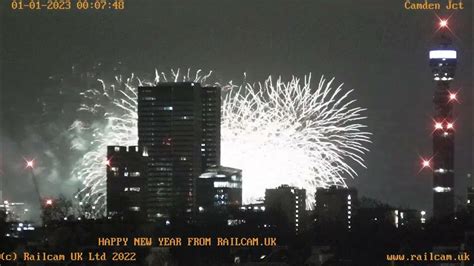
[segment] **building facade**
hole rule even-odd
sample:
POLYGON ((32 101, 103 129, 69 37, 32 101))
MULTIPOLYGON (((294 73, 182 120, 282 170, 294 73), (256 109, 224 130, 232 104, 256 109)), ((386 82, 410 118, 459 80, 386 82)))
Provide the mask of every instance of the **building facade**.
POLYGON ((145 202, 146 198, 147 155, 145 151, 137 146, 107 146, 107 213, 108 217, 113 218, 131 220, 135 219, 142 220, 146 217, 146 206, 145 202))
POLYGON ((273 189, 266 189, 265 194, 265 200, 264 202, 265 210, 275 221, 276 225, 283 229, 286 227, 297 234, 303 230, 304 224, 306 217, 306 190, 286 185, 282 185, 273 189))
POLYGON ((196 180, 204 171, 207 166, 220 164, 220 88, 214 87, 201 87, 200 83, 186 82, 177 83, 160 83, 154 87, 138 87, 138 128, 139 146, 145 148, 149 155, 147 180, 148 192, 147 203, 149 220, 176 220, 190 222, 196 211, 196 180))
POLYGON ((217 87, 202 87, 201 91, 202 113, 202 139, 201 144, 202 160, 202 164, 201 168, 203 172, 208 172, 209 168, 220 165, 221 145, 220 141, 221 135, 221 89, 217 87))
POLYGON ((358 196, 357 194, 357 190, 350 188, 345 188, 332 186, 328 188, 317 188, 315 199, 315 206, 316 222, 322 224, 330 224, 336 226, 345 227, 350 230, 353 226, 353 219, 358 196))
POLYGON ((210 168, 200 176, 197 182, 197 202, 200 213, 210 208, 228 207, 234 206, 239 208, 242 204, 242 170, 228 167, 219 166, 210 168))

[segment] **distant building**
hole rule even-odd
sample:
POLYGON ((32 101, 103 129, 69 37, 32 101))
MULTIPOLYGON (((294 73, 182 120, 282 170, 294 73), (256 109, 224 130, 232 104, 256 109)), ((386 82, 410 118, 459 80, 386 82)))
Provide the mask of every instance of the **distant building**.
POLYGON ((411 209, 402 209, 394 208, 387 206, 376 206, 378 207, 364 208, 359 208, 357 214, 357 223, 363 226, 378 225, 393 226, 397 228, 412 227, 417 227, 426 222, 425 212, 411 209))
POLYGON ((426 222, 422 220, 424 217, 424 212, 422 212, 412 209, 395 209, 394 211, 395 219, 394 223, 395 227, 399 228, 406 227, 411 227, 420 225, 420 223, 424 223, 426 222))
POLYGON ((6 221, 9 222, 16 222, 29 220, 31 218, 29 213, 29 209, 27 208, 25 203, 21 202, 10 202, 6 200, 1 204, 0 205, 0 210, 5 212, 6 216, 6 221))
POLYGON ((148 192, 148 219, 153 220, 175 220, 190 222, 193 218, 197 209, 196 200, 196 180, 206 169, 213 165, 220 165, 220 87, 201 87, 200 83, 186 82, 169 83, 160 83, 154 87, 138 87, 138 134, 140 147, 146 147, 149 155, 148 168, 149 172, 147 180, 148 192))
POLYGON ((297 234, 303 229, 304 222, 306 214, 306 190, 286 185, 285 185, 272 189, 266 189, 264 205, 265 205, 265 211, 271 216, 273 216, 275 224, 283 229, 286 227, 297 234))
POLYGON ((144 219, 146 214, 146 195, 147 189, 146 185, 147 167, 147 156, 146 151, 136 146, 124 147, 126 146, 107 146, 107 211, 108 217, 123 219, 144 219))
POLYGON ((233 206, 240 206, 242 203, 242 170, 228 167, 217 166, 208 169, 206 173, 202 174, 197 181, 197 200, 199 211, 201 212, 209 208, 233 206))
POLYGON ((318 188, 316 192, 315 208, 316 220, 320 224, 330 224, 336 226, 346 227, 347 229, 351 229, 353 225, 353 218, 357 201, 357 190, 352 188, 342 188, 333 186, 329 188, 318 188))
POLYGON ((453 109, 455 103, 450 92, 450 83, 454 79, 457 62, 457 52, 448 36, 447 28, 443 28, 440 32, 441 36, 440 40, 433 49, 429 50, 429 64, 432 71, 435 87, 433 99, 434 107, 434 113, 433 117, 434 123, 434 129, 432 133, 433 143, 433 158, 431 159, 433 172, 433 219, 452 218, 455 211, 455 195, 454 191, 455 183, 455 171, 454 167, 455 157, 455 144, 454 140, 455 130, 455 120, 453 109))
POLYGON ((228 215, 226 222, 227 226, 240 226, 240 228, 244 228, 250 232, 255 231, 261 231, 264 227, 269 229, 272 221, 265 212, 266 208, 264 202, 259 202, 254 203, 241 205, 238 209, 230 208, 230 215, 228 215))

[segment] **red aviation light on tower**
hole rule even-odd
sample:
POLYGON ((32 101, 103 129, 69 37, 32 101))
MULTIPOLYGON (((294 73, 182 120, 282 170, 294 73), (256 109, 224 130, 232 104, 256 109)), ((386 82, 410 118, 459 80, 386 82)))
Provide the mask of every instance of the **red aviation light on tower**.
POLYGON ((449 94, 448 98, 449 96, 448 102, 458 102, 458 100, 457 96, 458 92, 451 92, 450 90, 449 94))
POLYGON ((448 121, 446 128, 449 129, 454 129, 454 124, 449 122, 448 121))
POLYGON ((435 130, 443 129, 443 127, 442 123, 438 122, 435 122, 434 127, 435 130))
POLYGON ((432 158, 427 159, 422 157, 420 157, 421 159, 421 166, 420 173, 423 169, 427 168, 432 169, 432 158))
POLYGON ((450 101, 457 100, 457 94, 455 93, 450 93, 449 96, 450 101))
POLYGON ((53 200, 51 199, 47 199, 45 202, 46 206, 52 206, 53 202, 53 200))
POLYGON ((34 167, 34 159, 32 160, 24 159, 25 161, 25 169, 33 169, 34 167))
POLYGON ((423 160, 422 163, 422 167, 424 168, 428 168, 426 167, 431 168, 431 161, 429 160, 423 160))
POLYGON ((448 26, 448 20, 446 19, 440 19, 439 26, 441 28, 447 28, 448 26))

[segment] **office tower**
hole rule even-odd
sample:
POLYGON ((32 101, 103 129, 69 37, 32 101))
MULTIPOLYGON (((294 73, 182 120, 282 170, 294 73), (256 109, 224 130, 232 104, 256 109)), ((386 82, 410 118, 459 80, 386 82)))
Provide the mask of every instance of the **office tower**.
POLYGON ((137 146, 132 146, 128 147, 122 146, 107 146, 107 217, 130 220, 141 220, 145 218, 146 214, 146 208, 145 204, 146 194, 146 161, 146 152, 137 146))
POLYGON ((147 205, 148 209, 148 216, 150 220, 190 222, 196 210, 196 179, 204 172, 206 167, 212 165, 220 165, 220 87, 201 87, 200 83, 186 82, 177 83, 160 83, 154 87, 138 87, 138 126, 139 146, 145 148, 149 154, 147 183, 148 189, 147 205))

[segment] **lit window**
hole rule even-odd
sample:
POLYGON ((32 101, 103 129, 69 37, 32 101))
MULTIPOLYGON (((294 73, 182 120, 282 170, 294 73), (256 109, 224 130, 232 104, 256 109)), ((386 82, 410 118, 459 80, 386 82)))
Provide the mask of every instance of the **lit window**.
POLYGON ((241 188, 241 184, 237 182, 231 182, 217 181, 215 182, 214 183, 214 188, 241 188))
POLYGON ((438 187, 433 188, 434 191, 438 193, 450 192, 452 189, 449 187, 442 187, 438 186, 438 187))

